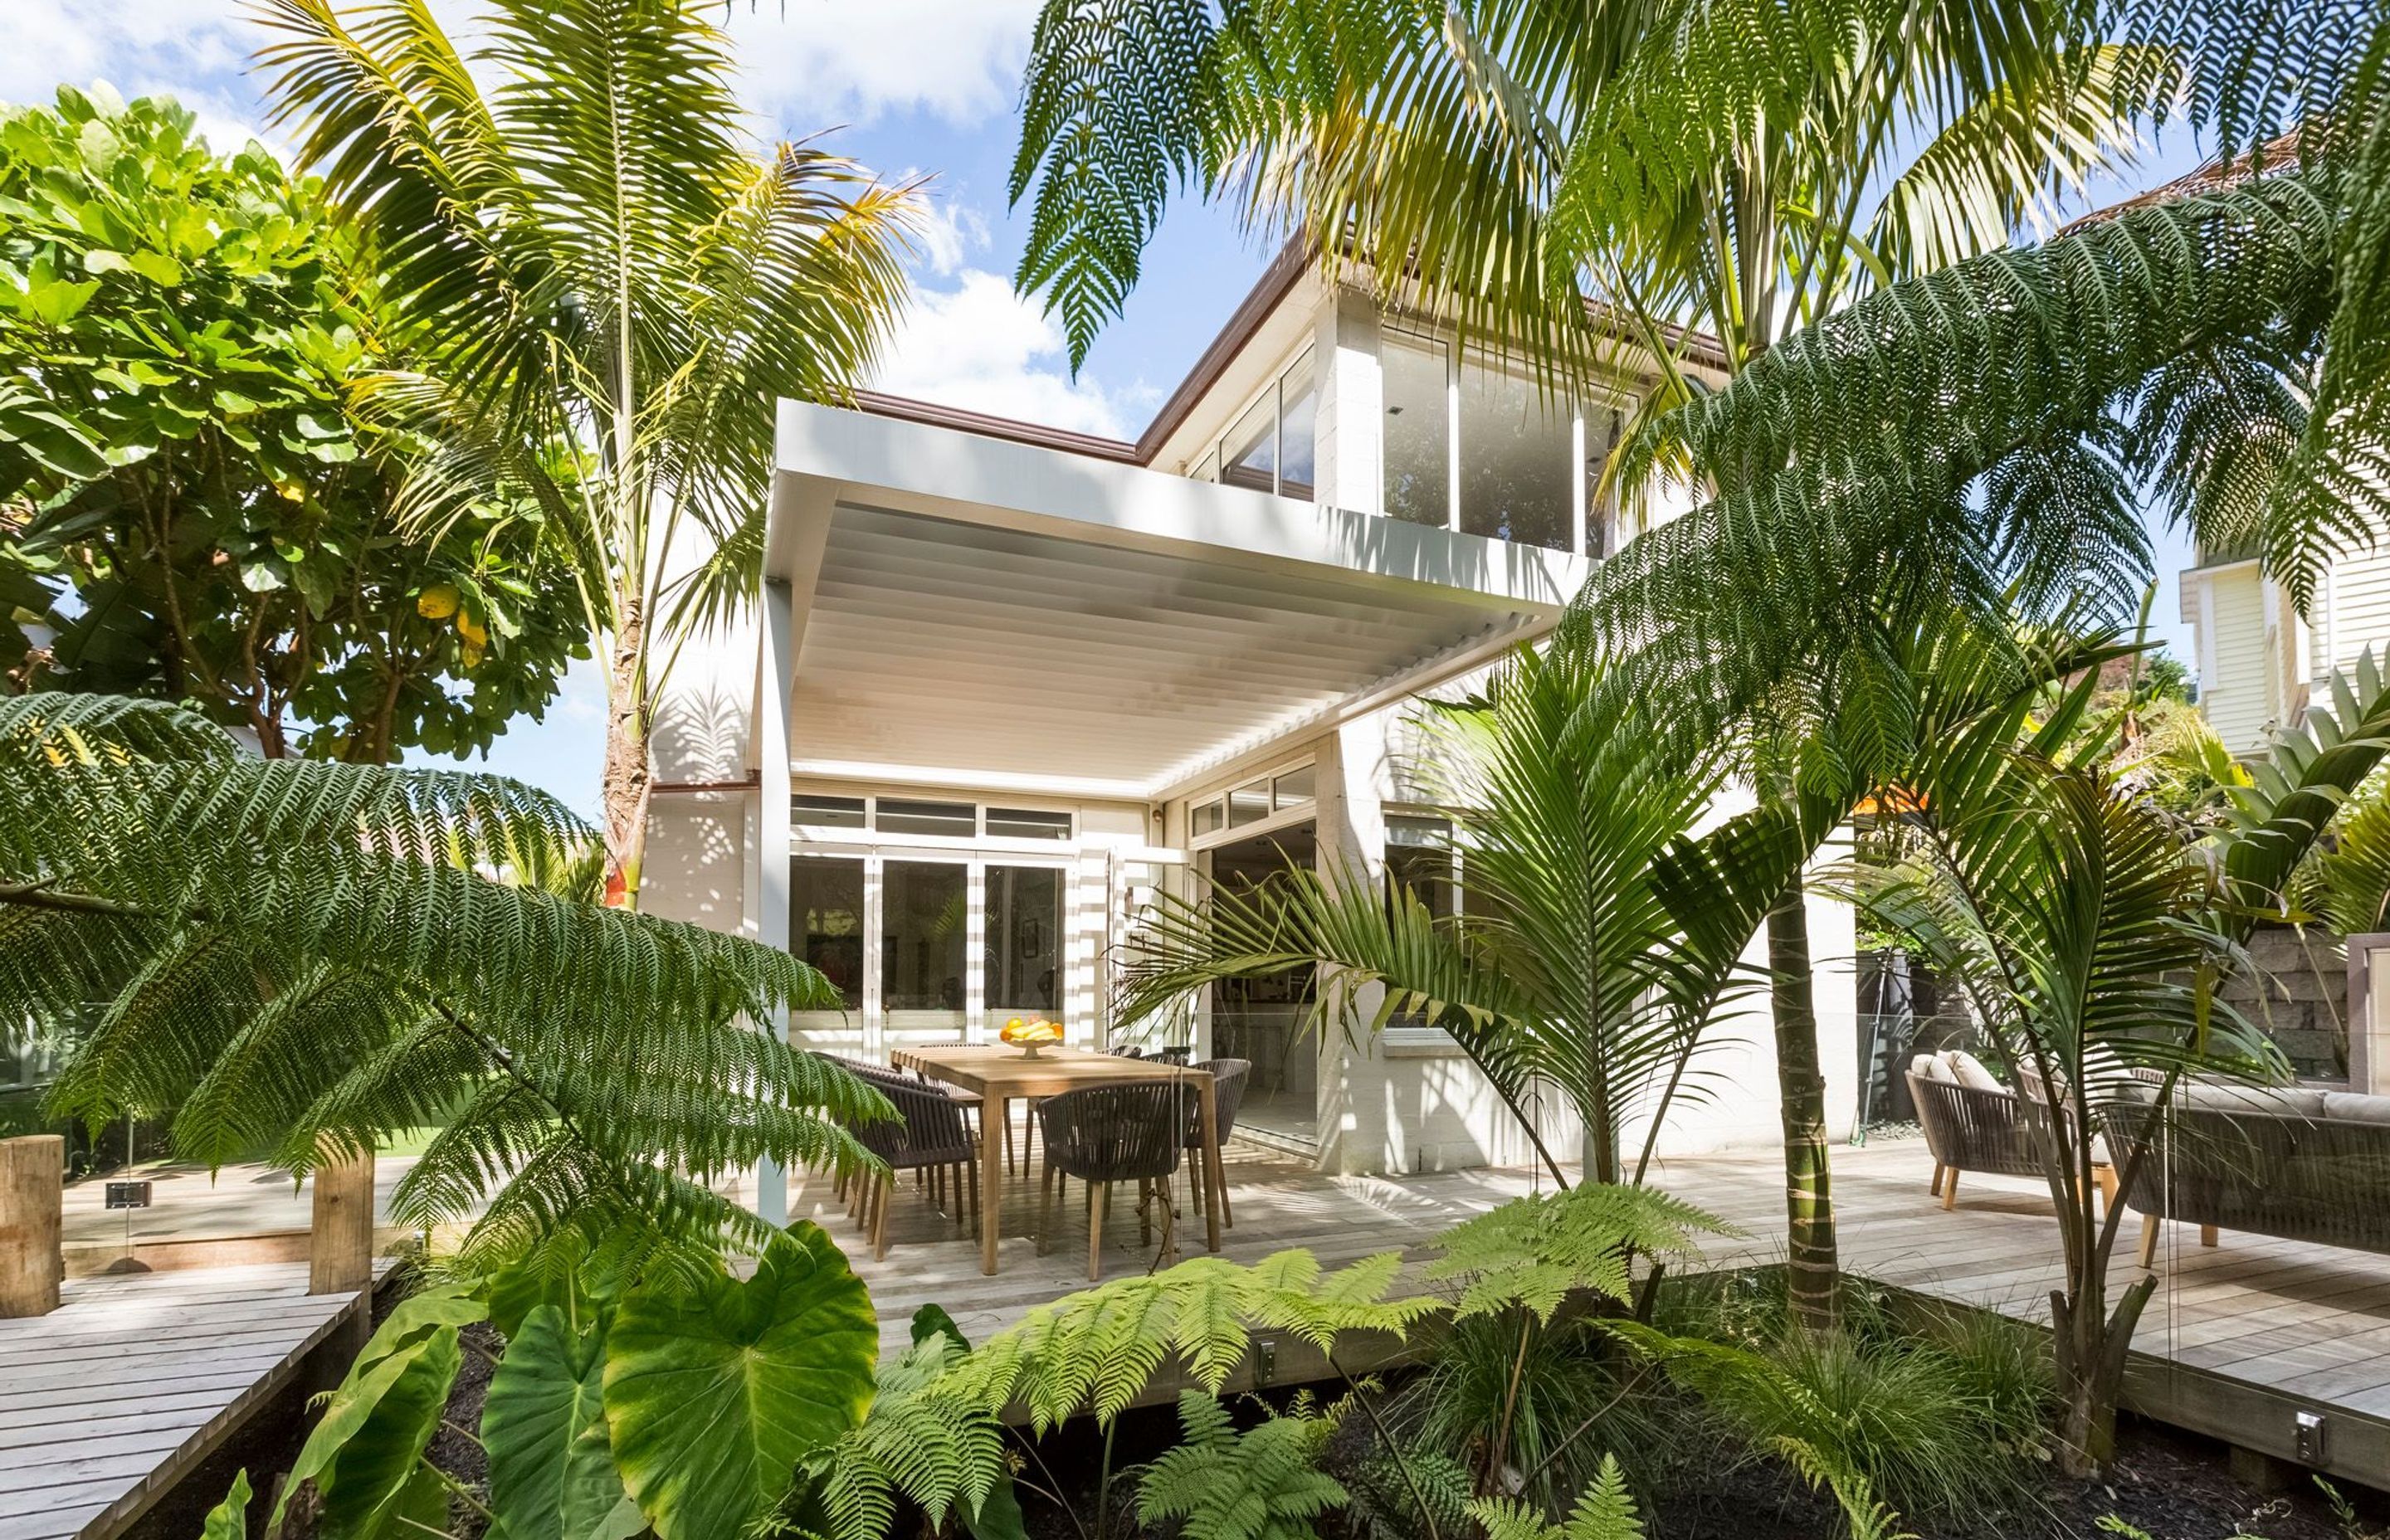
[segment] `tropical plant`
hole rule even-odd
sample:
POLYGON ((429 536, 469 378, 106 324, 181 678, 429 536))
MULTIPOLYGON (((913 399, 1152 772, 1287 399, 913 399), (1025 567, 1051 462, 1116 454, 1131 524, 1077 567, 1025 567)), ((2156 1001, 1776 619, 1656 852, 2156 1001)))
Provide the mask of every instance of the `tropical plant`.
POLYGON ((2064 1286, 2051 1293, 2062 1460, 2075 1470, 2105 1464, 2113 1456, 2114 1407, 2132 1332, 2157 1280, 2146 1275, 2109 1300, 2108 1264, 2125 1206, 2098 1211, 2092 1141, 2105 1121, 2118 1184, 2127 1190, 2142 1174, 2176 1084, 2187 1071, 2218 1071, 2271 1079, 2286 1075, 2278 1049, 2215 996, 2217 981, 2242 964, 2240 945, 2261 916, 2279 910, 2288 879, 2345 798, 2390 751, 2390 696, 2369 656, 2354 684, 2334 680, 2337 719, 2318 710, 2302 730, 2279 735, 2251 786, 2235 791, 2232 825, 2195 839, 2160 811, 2125 793, 2090 751, 2061 752, 2094 687, 2088 679, 2039 725, 1992 716, 1922 757, 1913 787, 1912 854, 1875 892, 1873 908, 1967 993, 1993 1049, 2015 1074, 2053 1089, 2062 1108, 2035 1100, 2065 1254, 2064 1286))
POLYGON ((854 1432, 872 1402, 879 1330, 867 1290, 825 1233, 803 1221, 767 1244, 752 1279, 658 1277, 601 1297, 587 1288, 605 1269, 548 1267, 541 1261, 417 1292, 393 1309, 330 1396, 293 1467, 274 1522, 303 1490, 318 1499, 316 1530, 329 1540, 390 1540, 450 1534, 451 1497, 475 1510, 489 1532, 524 1540, 623 1540, 651 1531, 662 1540, 691 1540, 739 1533, 781 1502, 803 1463, 854 1432), (468 1327, 502 1318, 508 1330, 483 1404, 477 1440, 487 1458, 486 1489, 479 1492, 429 1457, 458 1376, 468 1327))
POLYGON ((421 367, 375 381, 368 399, 438 445, 407 487, 410 515, 435 526, 496 482, 526 486, 573 566, 585 626, 605 655, 610 701, 602 795, 611 890, 635 904, 644 843, 653 713, 672 660, 691 628, 722 620, 758 594, 765 499, 777 399, 837 397, 867 367, 905 293, 900 258, 912 197, 809 145, 783 144, 760 158, 745 135, 727 44, 703 0, 489 0, 477 10, 471 48, 460 54, 426 7, 407 0, 271 0, 262 10, 280 37, 262 53, 280 122, 297 132, 299 156, 370 239, 392 302, 420 316, 433 342, 421 367), (538 452, 561 440, 579 451, 572 479, 549 477, 538 452))
POLYGON ((262 1155, 302 1174, 330 1155, 368 1149, 392 1130, 444 1123, 392 1192, 392 1217, 410 1226, 468 1221, 466 1257, 602 1240, 623 1265, 708 1276, 726 1244, 758 1251, 775 1232, 708 1184, 765 1159, 867 1169, 871 1160, 842 1125, 886 1112, 884 1100, 837 1067, 753 1029, 781 1007, 822 1000, 827 985, 785 952, 703 929, 623 914, 495 875, 527 850, 590 845, 595 834, 549 797, 496 777, 251 757, 187 708, 126 699, 40 694, 0 699, 0 1014, 60 1020, 105 1001, 57 1079, 54 1111, 92 1122, 170 1114, 175 1151, 210 1166, 262 1155))
MULTIPOLYGON (((2125 158, 2133 117, 2163 98, 2170 74, 2161 47, 2109 42, 2081 0, 1997 0, 1974 6, 1823 0, 1771 5, 1691 0, 1594 8, 1550 0, 1049 0, 1034 43, 1014 199, 1035 187, 1032 235, 1015 281, 1045 292, 1079 353, 1136 279, 1139 252, 1174 190, 1234 197, 1252 224, 1285 224, 1330 270, 1356 266, 1385 300, 1446 311, 1572 388, 1608 373, 1625 342, 1662 380, 1634 409, 1638 423, 1698 399, 1706 370, 1735 376, 1797 329, 1895 279, 2004 247, 2022 225, 2050 216, 2056 196, 2125 158), (1691 367, 1689 326, 1707 332, 1709 355, 1691 367)), ((1764 908, 1782 1101, 1792 1261, 1817 1319, 1831 1307, 1836 1258, 1826 1158, 1825 1099, 1802 866, 1764 908)), ((1704 751, 1731 732, 1754 751, 1743 768, 1772 801, 1792 796, 1783 722, 1727 679, 1684 667, 1651 671, 1648 693, 1672 702, 1685 741, 1704 751)), ((1850 611, 1899 626, 1907 611, 1882 599, 1946 597, 1934 541, 1920 541, 1903 560, 1859 561, 1837 575, 1850 611)), ((2069 571, 2142 546, 2128 504, 2112 498, 2062 537, 2050 520, 2024 525, 2029 550, 2062 553, 2069 571)), ((1839 674, 1828 715, 1865 700, 1882 659, 1823 629, 1800 635, 1811 670, 1777 669, 1775 688, 1804 673, 1839 674)), ((1596 612, 1633 647, 1652 622, 1612 595, 1596 612)), ((1729 481, 1734 466, 1674 456, 1671 468, 1729 481)), ((1632 505, 1652 479, 1604 472, 1632 505)), ((2058 466, 2034 490, 2074 491, 2058 466)))
POLYGON ((362 374, 407 366, 411 328, 388 307, 355 240, 328 212, 317 184, 291 177, 261 145, 220 157, 194 131, 192 114, 163 97, 131 102, 62 87, 55 108, 0 111, 0 398, 40 404, 0 416, 0 570, 15 574, 0 615, 0 668, 21 687, 163 695, 253 734, 261 751, 384 764, 408 747, 463 756, 551 700, 583 629, 535 514, 508 489, 462 504, 439 537, 401 529, 396 494, 420 442, 363 420, 346 392, 362 374), (21 617, 37 616, 48 636, 32 649, 21 617))
MULTIPOLYGON (((1320 1021, 1355 1020, 1363 988, 1383 988, 1371 1031, 1406 1013, 1446 1028, 1501 1096, 1557 1185, 1567 1184, 1539 1129, 1539 1087, 1553 1087, 1580 1121, 1587 1180, 1639 1182, 1672 1100, 1702 1088, 1689 1066, 1714 1013, 1734 995, 1735 969, 1749 925, 1728 912, 1768 883, 1748 879, 1702 894, 1687 887, 1682 914, 1666 903, 1656 871, 1696 825, 1719 784, 1715 764, 1686 765, 1657 740, 1651 712, 1613 667, 1587 649, 1522 650, 1506 660, 1474 699, 1428 707, 1432 745, 1418 769, 1446 802, 1465 898, 1458 917, 1439 917, 1409 891, 1384 892, 1364 875, 1288 872, 1250 892, 1163 899, 1127 969, 1119 1018, 1130 1022, 1168 1012, 1209 982, 1324 963, 1316 1012, 1320 1021), (1639 1155, 1623 1148, 1638 1117, 1645 1123, 1639 1155)), ((1774 847, 1753 841, 1742 856, 1764 865, 1774 847)))
POLYGON ((1580 1495, 1562 1524, 1547 1524, 1535 1508, 1510 1499, 1480 1499, 1472 1504, 1471 1511, 1484 1528, 1486 1540, 1641 1540, 1644 1532, 1624 1474, 1614 1456, 1605 1457, 1597 1478, 1580 1495))
POLYGON ((1343 1485, 1317 1468, 1317 1457, 1342 1418, 1334 1407, 1324 1413, 1301 1405, 1282 1414, 1269 1410, 1256 1426, 1239 1433, 1228 1408, 1214 1396, 1190 1389, 1180 1393, 1177 1409, 1184 1441, 1151 1462, 1139 1480, 1137 1516, 1148 1526, 1175 1521, 1188 1540, 1317 1540, 1313 1519, 1348 1500, 1343 1485))

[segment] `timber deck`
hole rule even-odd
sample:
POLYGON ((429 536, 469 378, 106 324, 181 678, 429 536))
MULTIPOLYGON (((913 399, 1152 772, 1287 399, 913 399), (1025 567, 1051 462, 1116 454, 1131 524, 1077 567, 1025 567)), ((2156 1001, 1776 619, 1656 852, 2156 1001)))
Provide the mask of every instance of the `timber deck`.
MULTIPOLYGON (((2168 1226, 2156 1261, 2160 1282, 2137 1333, 2127 1403, 2154 1417, 2286 1459, 2298 1454, 2295 1414, 2319 1411, 2326 1418, 2320 1469, 2390 1487, 2390 1257, 2227 1231, 2217 1248, 2201 1248, 2194 1226, 2168 1226)), ((2033 1180, 1966 1175, 1951 1213, 1926 1193, 1932 1161, 1920 1142, 1835 1149, 1831 1171, 1844 1269, 1925 1296, 2047 1324, 2049 1290, 2059 1281, 2059 1238, 2046 1190, 2033 1180)), ((792 1180, 791 1213, 825 1223, 871 1286, 890 1346, 907 1341, 911 1315, 921 1303, 939 1303, 975 1342, 1042 1303, 1086 1287, 1087 1232, 1074 1184, 1049 1255, 1035 1254, 1035 1183, 1008 1179, 998 1276, 982 1275, 977 1247, 907 1181, 890 1208, 890 1255, 876 1262, 822 1178, 792 1180)), ((1438 1230, 1535 1188, 1528 1171, 1485 1170, 1395 1177, 1337 1177, 1240 1141, 1226 1152, 1233 1218, 1221 1254, 1247 1263, 1289 1247, 1306 1247, 1330 1265, 1392 1249, 1418 1261, 1438 1230)), ((1781 1260, 1784 1230, 1781 1166, 1772 1154, 1673 1159, 1655 1179, 1744 1232, 1708 1247, 1703 1264, 1720 1268, 1781 1260)), ((1105 1277, 1137 1273, 1153 1264, 1124 1192, 1105 1230, 1105 1277)), ((2130 1282, 2141 1219, 2128 1214, 2117 1246, 2114 1286, 2130 1282)), ((1183 1224, 1184 1255, 1201 1255, 1200 1224, 1183 1224)), ((1397 1289, 1424 1289, 1412 1268, 1397 1289)))
POLYGON ((52 1540, 114 1535, 215 1449, 249 1415, 282 1390, 309 1351, 366 1308, 366 1295, 308 1295, 305 1263, 70 1278, 58 1310, 39 1318, 0 1320, 0 1540, 52 1540))

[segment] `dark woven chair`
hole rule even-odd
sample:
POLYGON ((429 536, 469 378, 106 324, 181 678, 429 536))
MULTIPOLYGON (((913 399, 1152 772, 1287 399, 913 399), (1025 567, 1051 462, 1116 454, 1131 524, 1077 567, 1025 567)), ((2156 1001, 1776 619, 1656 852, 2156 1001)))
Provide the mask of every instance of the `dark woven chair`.
POLYGON ((1941 1199, 1946 1211, 1955 1206, 1960 1172, 2034 1176, 2045 1174, 2040 1142, 2031 1127, 2016 1093, 1990 1090, 1927 1077, 1910 1070, 1905 1075, 1935 1169, 1929 1191, 1941 1199))
POLYGON ((954 1213, 958 1228, 976 1218, 978 1144, 966 1115, 966 1105, 934 1086, 885 1070, 858 1067, 858 1072, 887 1097, 899 1115, 896 1120, 859 1124, 853 1130, 857 1139, 889 1168, 856 1192, 852 1212, 869 1236, 876 1258, 887 1255, 887 1210, 897 1173, 908 1171, 933 1175, 931 1190, 935 1200, 944 1202, 949 1170, 954 1177, 954 1213))
MULTIPOLYGON (((2317 1116, 2294 1110, 2291 1094, 2281 1112, 2214 1105, 2171 1105, 2157 1143, 2140 1160, 2125 1200, 2145 1219, 2139 1259, 2145 1268, 2154 1262, 2161 1218, 2199 1225, 2202 1245, 2216 1246, 2221 1230, 2242 1231, 2380 1253, 2390 1252, 2390 1120, 2333 1114, 2374 1098, 2345 1094, 2312 1098, 2324 1105, 2317 1116)), ((2110 1145, 2123 1160, 2149 1122, 2145 1104, 2103 1108, 2110 1145)), ((2178 1095, 2213 1100, 2194 1088, 2178 1095)))
MULTIPOLYGON (((1209 1072, 1213 1076, 1216 1136, 1223 1149, 1231 1136, 1253 1067, 1252 1061, 1241 1059, 1214 1059, 1191 1066, 1209 1072)), ((1199 1107, 1189 1123, 1184 1142, 1192 1166, 1190 1179, 1195 1197, 1194 1212, 1200 1217, 1202 1213, 1203 1182, 1200 1172, 1203 1145, 1199 1107)), ((1224 1227, 1234 1227, 1225 1181, 1219 1197, 1220 1219, 1224 1227)))
POLYGON ((1151 1057, 1165 1062, 1186 1066, 1191 1061, 1192 1046, 1189 1045, 1173 1045, 1160 1047, 1151 1057))
POLYGON ((1088 1277, 1099 1279, 1102 1228, 1114 1183, 1137 1182, 1141 1245, 1151 1243, 1152 1205, 1163 1208, 1163 1251, 1165 1262, 1176 1256, 1176 1209, 1169 1180, 1179 1170, 1185 1152, 1183 1133, 1195 1114, 1195 1088, 1175 1081, 1110 1086, 1091 1086, 1047 1097, 1040 1110, 1046 1142, 1039 1244, 1041 1255, 1050 1250, 1056 1179, 1075 1176, 1086 1184, 1089 1216, 1088 1277))

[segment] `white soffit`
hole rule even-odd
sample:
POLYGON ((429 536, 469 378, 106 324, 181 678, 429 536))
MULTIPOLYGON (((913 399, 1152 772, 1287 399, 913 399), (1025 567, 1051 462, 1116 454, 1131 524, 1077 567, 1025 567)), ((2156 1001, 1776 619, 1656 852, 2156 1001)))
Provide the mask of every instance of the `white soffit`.
POLYGON ((1579 559, 932 427, 785 403, 765 564, 768 579, 790 584, 797 648, 790 722, 792 772, 961 784, 1050 785, 1055 790, 1153 800, 1261 745, 1420 689, 1549 625, 1583 577, 1579 559))

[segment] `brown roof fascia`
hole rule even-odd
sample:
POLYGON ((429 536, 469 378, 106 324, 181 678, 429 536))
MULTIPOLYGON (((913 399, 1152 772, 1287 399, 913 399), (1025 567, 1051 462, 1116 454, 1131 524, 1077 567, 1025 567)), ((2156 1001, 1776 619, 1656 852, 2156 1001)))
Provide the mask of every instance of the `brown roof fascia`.
POLYGON ((2061 228, 2060 235, 2072 234, 2135 211, 2183 199, 2229 190, 2264 173, 2297 164, 2301 139, 2295 129, 2230 159, 2219 157, 2166 184, 2080 216, 2061 228))

